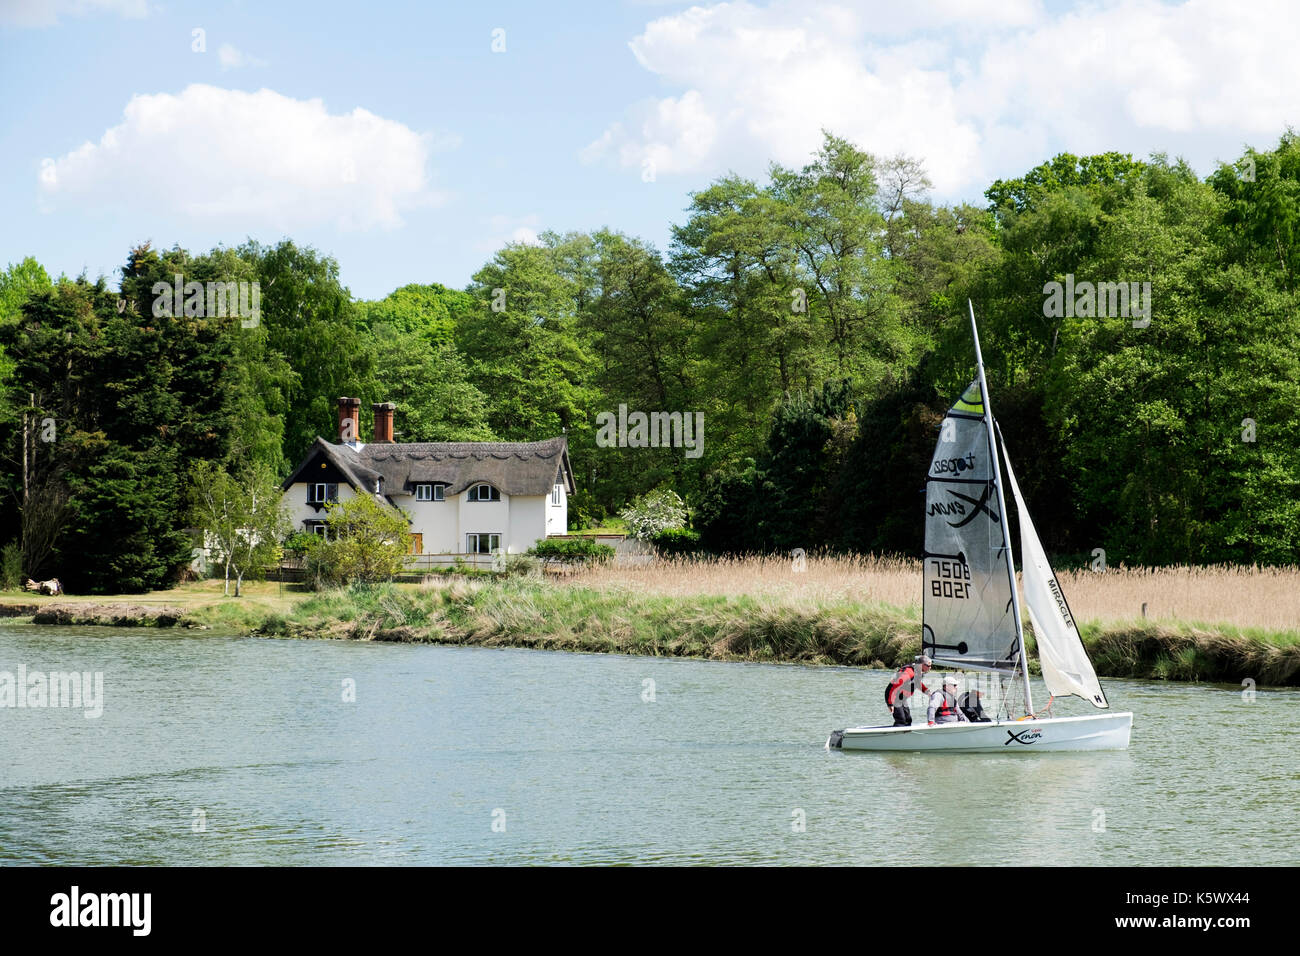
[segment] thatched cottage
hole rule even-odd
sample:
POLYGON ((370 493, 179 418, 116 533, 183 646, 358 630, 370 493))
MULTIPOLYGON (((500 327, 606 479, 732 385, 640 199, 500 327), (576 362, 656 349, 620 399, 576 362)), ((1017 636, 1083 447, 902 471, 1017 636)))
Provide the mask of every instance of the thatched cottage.
POLYGON ((520 553, 549 535, 566 533, 568 497, 575 490, 565 436, 537 442, 483 442, 395 443, 393 439, 393 403, 374 403, 374 435, 370 444, 358 441, 359 398, 338 399, 339 427, 337 444, 318 438, 282 485, 295 528, 324 533, 327 503, 367 493, 386 506, 399 508, 409 516, 411 553, 450 556, 520 553))

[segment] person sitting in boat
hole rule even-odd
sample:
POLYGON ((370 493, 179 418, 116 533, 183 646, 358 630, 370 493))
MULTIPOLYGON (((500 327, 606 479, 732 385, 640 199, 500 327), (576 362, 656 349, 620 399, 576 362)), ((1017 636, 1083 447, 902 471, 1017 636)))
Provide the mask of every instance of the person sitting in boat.
POLYGON ((933 726, 941 724, 960 722, 971 722, 957 705, 957 690, 959 685, 956 677, 950 675, 944 678, 942 689, 936 691, 930 696, 928 712, 928 725, 933 726))
POLYGON ((959 708, 970 722, 992 722, 990 718, 983 712, 981 702, 982 692, 976 689, 962 694, 958 701, 959 708))
MULTIPOLYGON (((894 717, 894 726, 910 726, 912 722, 910 709, 908 702, 915 690, 916 677, 914 664, 907 664, 898 670, 893 681, 887 687, 885 696, 886 702, 894 717)), ((921 659, 921 674, 927 673, 932 667, 931 657, 923 655, 921 659)), ((928 689, 922 682, 921 689, 923 693, 929 693, 928 689)))

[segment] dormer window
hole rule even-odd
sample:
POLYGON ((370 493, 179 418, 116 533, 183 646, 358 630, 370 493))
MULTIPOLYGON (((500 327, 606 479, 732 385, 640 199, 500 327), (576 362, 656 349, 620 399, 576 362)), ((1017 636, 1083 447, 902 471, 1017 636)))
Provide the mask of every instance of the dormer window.
POLYGON ((421 483, 415 485, 415 495, 417 501, 441 501, 445 500, 445 485, 439 484, 421 483))
POLYGON ((481 483, 470 487, 468 495, 468 500, 472 502, 490 502, 500 501, 500 493, 497 489, 490 485, 485 483, 481 483))

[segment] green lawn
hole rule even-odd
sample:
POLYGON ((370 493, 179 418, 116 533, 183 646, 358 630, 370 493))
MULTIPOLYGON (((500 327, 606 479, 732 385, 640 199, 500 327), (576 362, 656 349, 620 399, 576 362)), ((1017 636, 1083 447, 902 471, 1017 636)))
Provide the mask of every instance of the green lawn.
POLYGON ((244 581, 242 598, 233 597, 233 582, 231 586, 232 597, 223 596, 224 581, 212 579, 180 585, 172 589, 133 594, 71 595, 46 596, 18 589, 0 590, 0 604, 15 604, 34 605, 84 603, 95 604, 118 603, 148 606, 180 607, 187 610, 241 604, 271 612, 285 612, 306 595, 294 585, 284 584, 283 591, 277 582, 244 581))

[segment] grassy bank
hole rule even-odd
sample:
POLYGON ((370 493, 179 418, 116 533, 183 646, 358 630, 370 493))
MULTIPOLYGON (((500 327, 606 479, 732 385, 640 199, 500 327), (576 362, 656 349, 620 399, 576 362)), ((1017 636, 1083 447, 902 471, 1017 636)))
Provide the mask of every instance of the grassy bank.
MULTIPOLYGON (((495 581, 435 579, 418 587, 384 586, 376 589, 326 592, 306 599, 288 615, 271 615, 258 629, 259 633, 279 636, 503 646, 735 660, 894 667, 911 659, 919 647, 919 609, 843 600, 794 604, 777 599, 742 596, 681 597, 524 580, 495 581)), ((1083 636, 1101 676, 1237 683, 1248 677, 1260 685, 1300 684, 1300 635, 1148 622, 1086 625, 1083 636)))
POLYGON ((30 619, 37 623, 124 626, 182 626, 213 621, 237 630, 253 631, 268 615, 287 612, 304 594, 273 582, 245 582, 242 598, 223 596, 223 581, 213 579, 186 584, 172 589, 139 594, 67 595, 50 596, 15 590, 0 591, 0 618, 30 619))
MULTIPOLYGON (((220 582, 207 581, 149 595, 43 598, 17 594, 0 595, 0 603, 37 605, 53 623, 131 623, 174 624, 272 636, 522 647, 716 659, 896 667, 919 650, 920 608, 915 602, 919 570, 914 563, 853 559, 808 560, 807 570, 793 574, 788 560, 752 559, 732 562, 672 561, 637 569, 602 568, 560 580, 434 576, 422 583, 311 593, 267 583, 248 584, 243 599, 222 597, 220 582), (56 610, 81 603, 83 613, 56 610), (129 615, 119 605, 135 605, 129 615)), ((1238 683, 1247 678, 1271 686, 1300 684, 1300 634, 1288 627, 1259 626, 1262 605, 1274 625, 1278 606, 1266 597, 1300 593, 1300 572, 1269 569, 1173 569, 1086 575, 1066 586, 1096 668, 1101 676, 1238 683), (1142 619, 1133 603, 1168 604, 1239 619, 1204 623, 1165 616, 1142 619)))
POLYGON ((920 620, 912 613, 882 606, 852 605, 800 608, 749 596, 677 597, 631 593, 520 579, 497 581, 437 578, 415 588, 385 586, 374 589, 325 592, 301 602, 291 616, 269 619, 260 632, 278 635, 532 647, 581 651, 817 663, 873 664, 911 654, 920 620))

